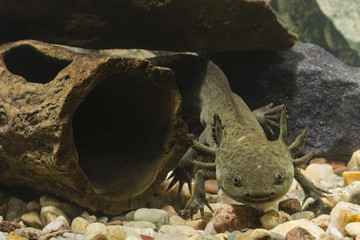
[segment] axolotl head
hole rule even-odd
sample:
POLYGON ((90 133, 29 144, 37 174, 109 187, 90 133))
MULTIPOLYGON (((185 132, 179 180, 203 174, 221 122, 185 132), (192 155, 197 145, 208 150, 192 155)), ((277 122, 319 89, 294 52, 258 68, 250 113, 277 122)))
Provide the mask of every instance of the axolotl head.
POLYGON ((229 197, 244 204, 255 205, 260 205, 266 203, 275 201, 285 195, 291 186, 294 176, 294 168, 291 155, 286 145, 281 141, 271 141, 261 138, 242 137, 237 142, 223 142, 216 152, 216 177, 224 193, 229 197))

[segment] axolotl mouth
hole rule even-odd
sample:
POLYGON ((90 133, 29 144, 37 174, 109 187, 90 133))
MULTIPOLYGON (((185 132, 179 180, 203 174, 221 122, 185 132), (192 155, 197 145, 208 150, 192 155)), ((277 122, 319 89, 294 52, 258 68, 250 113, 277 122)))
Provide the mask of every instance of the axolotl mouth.
POLYGON ((221 186, 220 185, 221 190, 230 198, 236 201, 240 202, 244 204, 253 205, 261 205, 267 203, 273 202, 281 198, 282 196, 283 195, 279 196, 277 195, 273 192, 268 193, 270 194, 256 194, 252 195, 248 194, 243 195, 240 197, 235 196, 229 193, 221 186))

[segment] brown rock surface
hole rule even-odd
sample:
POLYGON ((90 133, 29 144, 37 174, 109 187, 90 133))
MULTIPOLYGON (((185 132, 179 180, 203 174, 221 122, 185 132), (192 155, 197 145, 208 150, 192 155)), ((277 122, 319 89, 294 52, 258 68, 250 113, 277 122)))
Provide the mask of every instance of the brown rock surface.
POLYGON ((259 211, 252 207, 244 205, 237 205, 225 204, 220 206, 215 210, 213 220, 213 224, 214 228, 217 233, 222 233, 226 231, 232 232, 233 231, 245 228, 257 228, 261 227, 259 217, 262 215, 259 211))
POLYGON ((149 1, 139 0, 134 1, 126 0, 121 1, 113 0, 104 2, 100 1, 69 1, 25 0, 21 1, 3 0, 0 5, 0 24, 2 31, 0 42, 28 39, 34 39, 54 43, 87 48, 138 48, 177 51, 206 51, 247 50, 259 49, 268 50, 280 50, 287 49, 294 45, 297 38, 295 34, 289 32, 278 20, 271 7, 264 0, 236 0, 218 1, 196 0, 192 1, 174 0, 153 0, 149 1))
POLYGON ((0 183, 11 186, 26 186, 36 191, 57 194, 82 206, 94 210, 102 210, 108 214, 117 214, 124 210, 143 206, 148 199, 153 196, 153 190, 166 176, 169 170, 175 167, 183 152, 186 141, 186 129, 179 112, 181 101, 172 72, 168 69, 154 66, 144 60, 100 55, 78 54, 63 48, 35 41, 25 40, 0 46, 0 183))
POLYGON ((301 204, 298 199, 294 198, 290 198, 283 201, 279 202, 279 207, 278 205, 279 211, 283 211, 291 215, 295 213, 301 212, 302 211, 302 207, 301 204))
POLYGON ((298 226, 290 230, 286 235, 286 240, 315 240, 316 238, 312 235, 304 228, 298 226))

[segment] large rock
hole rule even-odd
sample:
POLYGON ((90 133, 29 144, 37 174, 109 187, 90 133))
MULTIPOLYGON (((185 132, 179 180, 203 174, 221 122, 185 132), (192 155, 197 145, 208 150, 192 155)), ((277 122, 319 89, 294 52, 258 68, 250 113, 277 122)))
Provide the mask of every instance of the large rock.
POLYGON ((25 40, 0 46, 0 183, 12 186, 26 186, 36 191, 56 194, 92 210, 102 210, 108 214, 117 214, 124 210, 144 206, 148 199, 154 195, 153 191, 164 179, 169 170, 174 168, 185 150, 186 136, 186 127, 180 117, 180 95, 177 89, 172 71, 165 68, 154 67, 146 60, 92 54, 78 54, 63 48, 35 41, 25 40))
POLYGON ((208 56, 224 71, 228 78, 233 91, 242 97, 252 110, 271 102, 278 104, 285 104, 288 112, 292 140, 305 126, 309 126, 309 133, 303 150, 305 153, 316 148, 318 156, 323 156, 328 159, 349 160, 352 153, 360 147, 360 69, 345 65, 323 49, 315 45, 298 42, 293 48, 279 53, 261 51, 257 52, 225 53, 208 56))
POLYGON ((288 31, 277 19, 271 7, 264 0, 233 0, 219 1, 197 0, 186 1, 182 0, 153 0, 149 1, 139 0, 134 1, 130 0, 88 1, 68 1, 26 0, 20 1, 2 0, 0 6, 0 20, 1 32, 0 41, 12 41, 24 39, 35 39, 48 42, 87 48, 139 48, 178 51, 199 51, 210 50, 214 51, 262 49, 273 50, 286 49, 294 45, 297 36, 288 31))
POLYGON ((308 0, 304 1, 294 0, 272 0, 271 3, 281 20, 286 23, 290 30, 298 34, 300 41, 313 43, 321 46, 337 57, 346 64, 353 66, 360 66, 360 2, 357 0, 331 0, 308 0))

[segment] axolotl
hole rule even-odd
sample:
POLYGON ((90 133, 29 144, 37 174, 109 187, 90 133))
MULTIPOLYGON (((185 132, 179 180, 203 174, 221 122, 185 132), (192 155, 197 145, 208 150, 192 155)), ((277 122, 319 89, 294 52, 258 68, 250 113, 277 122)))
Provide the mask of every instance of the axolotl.
POLYGON ((288 129, 287 116, 281 105, 274 107, 270 104, 252 112, 241 98, 231 91, 227 78, 220 68, 211 61, 197 56, 181 54, 162 56, 149 59, 153 64, 170 68, 174 71, 177 83, 184 103, 183 110, 185 120, 189 121, 194 114, 199 116, 203 130, 198 140, 191 139, 192 146, 185 154, 172 174, 173 179, 168 188, 172 187, 176 182, 180 182, 179 190, 186 181, 190 187, 195 165, 198 169, 195 175, 195 184, 194 191, 186 206, 191 212, 198 209, 203 213, 204 204, 211 208, 205 198, 204 181, 209 175, 208 171, 214 171, 222 191, 230 198, 248 205, 263 205, 277 200, 284 196, 290 188, 294 178, 300 183, 307 197, 321 198, 325 191, 315 186, 303 176, 297 167, 301 164, 311 159, 315 151, 309 153, 299 158, 294 158, 295 154, 301 149, 306 137, 309 128, 304 129, 291 145, 287 147, 288 129), (260 123, 272 132, 271 126, 279 125, 280 131, 278 139, 274 141, 268 140, 260 123), (215 162, 203 162, 195 160, 197 152, 215 158, 215 162), (280 123, 275 122, 280 116, 280 123))

